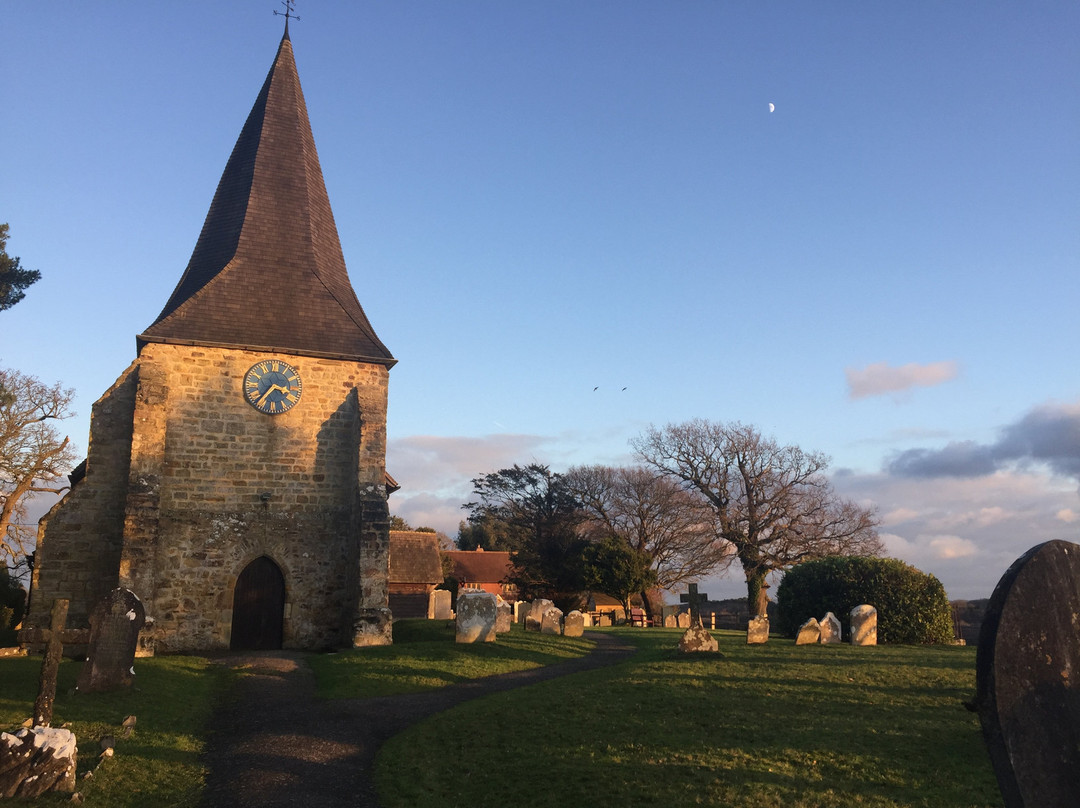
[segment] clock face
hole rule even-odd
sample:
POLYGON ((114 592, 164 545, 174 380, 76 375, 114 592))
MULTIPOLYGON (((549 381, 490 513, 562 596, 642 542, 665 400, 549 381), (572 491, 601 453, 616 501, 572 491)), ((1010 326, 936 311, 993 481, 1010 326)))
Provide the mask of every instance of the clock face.
POLYGON ((284 413, 292 408, 299 400, 302 390, 302 384, 298 373, 294 367, 280 360, 264 360, 251 367, 244 376, 243 387, 244 397, 253 407, 262 412, 273 415, 284 413))

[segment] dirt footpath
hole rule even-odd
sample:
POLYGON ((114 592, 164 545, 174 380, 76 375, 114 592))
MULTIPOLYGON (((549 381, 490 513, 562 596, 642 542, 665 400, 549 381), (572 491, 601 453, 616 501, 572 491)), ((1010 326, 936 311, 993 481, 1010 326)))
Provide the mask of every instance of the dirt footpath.
POLYGON ((324 701, 316 699, 314 676, 302 653, 285 651, 261 652, 223 657, 219 662, 245 671, 224 703, 216 711, 204 759, 209 770, 202 806, 217 808, 288 806, 378 806, 373 780, 374 761, 379 748, 390 737, 424 718, 474 698, 620 662, 636 650, 609 634, 587 633, 598 645, 588 656, 537 669, 487 677, 425 693, 367 699, 324 701))

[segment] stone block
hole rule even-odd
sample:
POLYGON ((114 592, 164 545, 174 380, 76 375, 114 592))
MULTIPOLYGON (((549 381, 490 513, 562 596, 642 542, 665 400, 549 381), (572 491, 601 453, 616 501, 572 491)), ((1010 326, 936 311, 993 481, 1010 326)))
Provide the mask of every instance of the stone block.
POLYGON ((496 596, 490 592, 472 591, 459 594, 457 602, 456 632, 455 641, 459 643, 494 642, 496 638, 496 627, 497 611, 496 596))
POLYGON ((378 608, 374 609, 360 609, 353 625, 352 647, 363 647, 387 645, 392 644, 392 615, 389 608, 378 608))
POLYGON ((877 609, 867 604, 863 604, 853 608, 850 613, 850 643, 855 646, 872 646, 877 645, 877 609))
POLYGON ((31 729, 22 729, 14 734, 0 733, 0 798, 21 797, 36 797, 49 791, 74 792, 76 780, 77 752, 75 735, 66 729, 39 726, 31 729))

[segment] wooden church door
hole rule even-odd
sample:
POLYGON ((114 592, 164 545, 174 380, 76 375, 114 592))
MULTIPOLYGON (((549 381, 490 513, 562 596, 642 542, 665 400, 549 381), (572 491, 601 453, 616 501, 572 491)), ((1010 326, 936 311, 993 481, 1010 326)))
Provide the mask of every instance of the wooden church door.
POLYGON ((262 556, 249 563, 238 577, 234 592, 231 640, 231 650, 266 650, 282 648, 285 595, 284 577, 279 567, 269 558, 262 556))

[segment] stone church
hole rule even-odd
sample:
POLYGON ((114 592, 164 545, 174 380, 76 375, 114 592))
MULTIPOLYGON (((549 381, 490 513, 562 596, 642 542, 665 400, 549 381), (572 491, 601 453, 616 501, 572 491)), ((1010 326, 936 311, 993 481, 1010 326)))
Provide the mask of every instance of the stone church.
POLYGON ((29 625, 45 626, 53 599, 70 598, 69 627, 82 626, 96 603, 114 587, 127 587, 140 598, 150 619, 140 642, 161 652, 274 647, 312 649, 389 643, 387 496, 395 487, 385 468, 388 373, 396 360, 375 334, 349 280, 301 90, 286 20, 285 32, 271 68, 226 165, 186 270, 160 314, 136 339, 137 357, 93 406, 88 458, 74 476, 71 492, 41 521, 29 625))

